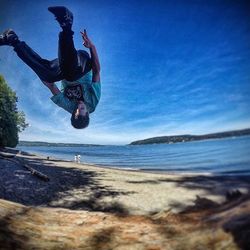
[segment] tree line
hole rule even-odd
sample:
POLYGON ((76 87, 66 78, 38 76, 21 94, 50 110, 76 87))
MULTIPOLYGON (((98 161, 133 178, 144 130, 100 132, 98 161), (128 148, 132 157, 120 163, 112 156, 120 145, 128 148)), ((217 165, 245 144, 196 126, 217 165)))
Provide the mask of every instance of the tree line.
POLYGON ((15 147, 18 143, 18 133, 24 130, 28 125, 25 120, 25 115, 23 111, 19 111, 17 107, 18 98, 17 98, 16 94, 10 87, 7 83, 2 75, 0 75, 0 147, 15 147))

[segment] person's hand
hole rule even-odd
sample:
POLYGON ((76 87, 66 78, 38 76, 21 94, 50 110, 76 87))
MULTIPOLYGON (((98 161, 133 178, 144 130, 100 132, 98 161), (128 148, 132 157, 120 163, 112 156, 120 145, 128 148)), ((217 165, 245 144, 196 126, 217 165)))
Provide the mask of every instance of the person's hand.
POLYGON ((90 48, 94 46, 94 45, 88 37, 87 34, 86 29, 84 29, 84 32, 80 31, 81 34, 83 39, 83 44, 86 48, 90 48))

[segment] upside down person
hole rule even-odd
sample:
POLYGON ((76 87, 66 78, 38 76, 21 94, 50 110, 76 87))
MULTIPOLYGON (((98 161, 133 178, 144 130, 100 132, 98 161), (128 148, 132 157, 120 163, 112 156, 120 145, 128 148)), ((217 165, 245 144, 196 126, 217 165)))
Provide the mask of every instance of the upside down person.
POLYGON ((9 29, 0 34, 0 46, 5 45, 13 46, 16 53, 38 76, 44 84, 44 85, 48 87, 52 94, 51 100, 60 107, 72 114, 71 117, 71 123, 73 127, 79 129, 87 127, 89 124, 89 113, 93 113, 100 99, 101 94, 100 73, 100 65, 96 48, 89 38, 86 31, 80 32, 83 39, 83 45, 90 50, 90 56, 85 50, 76 50, 74 46, 72 26, 73 22, 73 15, 65 6, 48 7, 48 10, 54 14, 63 31, 59 32, 58 54, 58 58, 50 61, 42 58, 28 46, 25 42, 21 41, 13 30, 9 29), (61 81, 62 87, 60 91, 54 82, 61 81))

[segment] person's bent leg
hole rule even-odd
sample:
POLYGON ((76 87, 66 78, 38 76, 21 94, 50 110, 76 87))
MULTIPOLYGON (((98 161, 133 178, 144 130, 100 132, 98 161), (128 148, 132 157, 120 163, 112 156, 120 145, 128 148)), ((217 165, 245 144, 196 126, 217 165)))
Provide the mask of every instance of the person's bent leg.
POLYGON ((63 31, 59 33, 58 56, 59 60, 59 64, 63 75, 65 80, 71 81, 76 80, 82 76, 83 76, 83 71, 84 69, 81 64, 78 60, 78 54, 74 46, 73 36, 74 32, 72 31, 73 19, 73 13, 67 8, 63 6, 52 6, 47 9, 55 16, 55 17, 63 31))
POLYGON ((42 81, 53 82, 58 81, 63 79, 63 77, 59 66, 59 62, 57 58, 51 61, 42 58, 34 51, 24 42, 19 42, 15 44, 14 49, 14 50, 22 61, 26 63, 38 76, 42 81))
POLYGON ((74 46, 73 37, 74 32, 69 29, 70 30, 65 30, 59 33, 59 34, 58 56, 60 68, 64 78, 65 79, 69 81, 73 81, 78 79, 83 76, 83 68, 79 63, 78 58, 78 54, 74 46))

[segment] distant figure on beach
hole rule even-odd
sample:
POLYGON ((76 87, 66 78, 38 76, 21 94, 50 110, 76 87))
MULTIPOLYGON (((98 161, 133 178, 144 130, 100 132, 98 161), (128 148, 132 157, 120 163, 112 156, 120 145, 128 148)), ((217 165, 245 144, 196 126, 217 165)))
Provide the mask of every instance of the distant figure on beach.
POLYGON ((78 155, 77 158, 77 163, 80 163, 81 157, 81 155, 78 155))
POLYGON ((71 117, 71 123, 73 127, 79 129, 87 127, 89 124, 89 113, 93 113, 100 99, 101 94, 100 73, 100 65, 96 48, 89 38, 85 29, 84 32, 80 32, 83 39, 83 45, 90 50, 90 57, 87 51, 83 50, 76 50, 74 46, 72 26, 73 22, 73 14, 65 6, 54 6, 47 9, 54 14, 62 30, 59 34, 58 54, 58 58, 50 61, 42 58, 28 46, 25 42, 21 41, 13 30, 9 29, 0 34, 0 46, 5 45, 13 46, 16 53, 38 76, 41 80, 49 89, 53 95, 51 99, 55 104, 72 114, 71 117), (61 91, 54 83, 61 80, 62 86, 61 91))
POLYGON ((74 158, 74 162, 77 162, 77 154, 75 154, 74 158))

